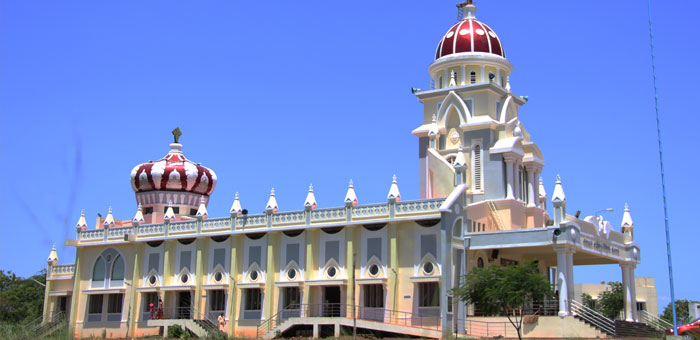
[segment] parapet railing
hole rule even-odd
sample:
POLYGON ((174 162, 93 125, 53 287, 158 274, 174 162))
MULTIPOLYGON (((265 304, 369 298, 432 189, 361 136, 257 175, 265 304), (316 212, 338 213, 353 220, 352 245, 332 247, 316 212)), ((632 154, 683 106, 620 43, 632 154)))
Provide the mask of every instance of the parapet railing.
POLYGON ((391 201, 384 203, 309 210, 274 213, 270 212, 262 214, 240 216, 235 214, 229 217, 206 219, 199 218, 185 221, 169 222, 154 224, 140 224, 135 222, 132 226, 112 227, 106 227, 102 229, 78 230, 76 239, 80 243, 95 243, 126 240, 131 236, 135 236, 139 238, 160 238, 169 236, 188 235, 242 231, 274 228, 317 225, 343 225, 349 222, 358 222, 374 220, 385 221, 396 219, 439 214, 439 208, 444 203, 445 198, 432 199, 397 202, 391 201))
POLYGON ((75 271, 75 265, 73 264, 67 264, 63 265, 51 265, 50 268, 50 276, 48 276, 52 278, 55 277, 71 277, 74 275, 75 271))

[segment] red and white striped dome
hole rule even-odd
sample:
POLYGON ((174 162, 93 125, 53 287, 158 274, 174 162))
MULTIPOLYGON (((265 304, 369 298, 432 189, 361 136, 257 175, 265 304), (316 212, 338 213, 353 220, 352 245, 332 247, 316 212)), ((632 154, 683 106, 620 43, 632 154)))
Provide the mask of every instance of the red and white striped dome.
POLYGON ((451 27, 443 37, 438 45, 435 60, 451 55, 461 53, 473 53, 477 52, 494 54, 505 58, 505 53, 499 38, 493 30, 485 24, 475 19, 474 14, 477 8, 469 1, 458 5, 464 12, 464 19, 451 27))
POLYGON ((197 163, 193 163, 186 158, 181 151, 182 145, 177 143, 170 144, 171 149, 165 157, 157 161, 140 164, 134 167, 131 173, 131 179, 132 189, 136 192, 144 192, 157 190, 178 191, 189 192, 206 195, 210 195, 213 191, 216 185, 217 178, 214 171, 197 163))

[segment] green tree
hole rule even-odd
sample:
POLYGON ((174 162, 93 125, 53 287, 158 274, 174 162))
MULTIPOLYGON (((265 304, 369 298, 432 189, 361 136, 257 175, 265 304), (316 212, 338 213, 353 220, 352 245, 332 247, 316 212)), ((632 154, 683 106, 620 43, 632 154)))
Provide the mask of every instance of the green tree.
POLYGON ((624 308, 623 291, 622 283, 618 282, 608 282, 609 288, 601 293, 599 297, 598 304, 600 312, 605 316, 610 319, 617 319, 624 308))
POLYGON ((596 302, 592 297, 591 295, 587 293, 583 293, 582 296, 582 304, 587 307, 594 310, 597 310, 596 302))
MULTIPOLYGON (((684 299, 679 300, 675 300, 676 308, 676 316, 678 325, 685 324, 691 321, 689 313, 689 305, 691 301, 684 299)), ((671 301, 665 308, 661 318, 669 322, 669 323, 673 323, 673 319, 671 301)))
POLYGON ((43 310, 44 288, 41 284, 45 283, 45 269, 29 278, 23 278, 16 276, 13 272, 0 270, 0 322, 19 323, 27 322, 41 317, 43 310), (40 284, 33 280, 40 282, 40 284))
POLYGON ((465 284, 452 290, 451 294, 458 299, 467 303, 478 304, 479 310, 489 315, 501 313, 507 317, 512 326, 516 329, 519 339, 522 339, 522 325, 524 308, 531 302, 541 300, 552 296, 552 292, 548 281, 539 272, 537 263, 532 260, 521 265, 503 266, 491 266, 487 268, 476 268, 465 276, 465 284))

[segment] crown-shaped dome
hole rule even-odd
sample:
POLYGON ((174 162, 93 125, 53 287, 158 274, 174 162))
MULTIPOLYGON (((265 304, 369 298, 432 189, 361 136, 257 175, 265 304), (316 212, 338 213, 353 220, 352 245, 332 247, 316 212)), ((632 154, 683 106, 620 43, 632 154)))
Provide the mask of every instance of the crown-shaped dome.
POLYGON ((179 129, 177 129, 172 132, 176 136, 175 143, 170 144, 170 150, 166 156, 157 161, 151 161, 135 166, 131 173, 131 179, 132 189, 136 192, 144 192, 157 190, 178 191, 190 192, 205 195, 211 195, 216 185, 217 178, 214 171, 197 163, 192 162, 187 159, 182 152, 182 145, 178 143, 179 129))
POLYGON ((463 19, 450 28, 440 41, 437 48, 435 60, 448 56, 463 53, 486 53, 496 55, 505 58, 505 52, 497 35, 490 27, 475 18, 476 7, 471 0, 456 5, 464 12, 463 19))

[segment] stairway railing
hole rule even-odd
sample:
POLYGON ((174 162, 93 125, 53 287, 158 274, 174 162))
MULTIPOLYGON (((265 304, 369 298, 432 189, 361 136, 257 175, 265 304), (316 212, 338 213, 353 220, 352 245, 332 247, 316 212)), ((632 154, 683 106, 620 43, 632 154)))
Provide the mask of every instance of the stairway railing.
POLYGON ((614 321, 606 317, 594 310, 586 306, 575 300, 570 301, 571 306, 571 310, 574 314, 574 315, 578 316, 587 322, 601 330, 602 330, 611 335, 615 335, 615 325, 614 321))
POLYGON ((672 324, 644 310, 639 310, 638 313, 639 313, 640 321, 656 329, 656 330, 665 331, 666 329, 673 328, 672 324))
POLYGON ((486 201, 490 211, 492 219, 493 219, 497 230, 503 230, 503 225, 504 225, 499 213, 495 205, 492 200, 488 200, 486 201))

